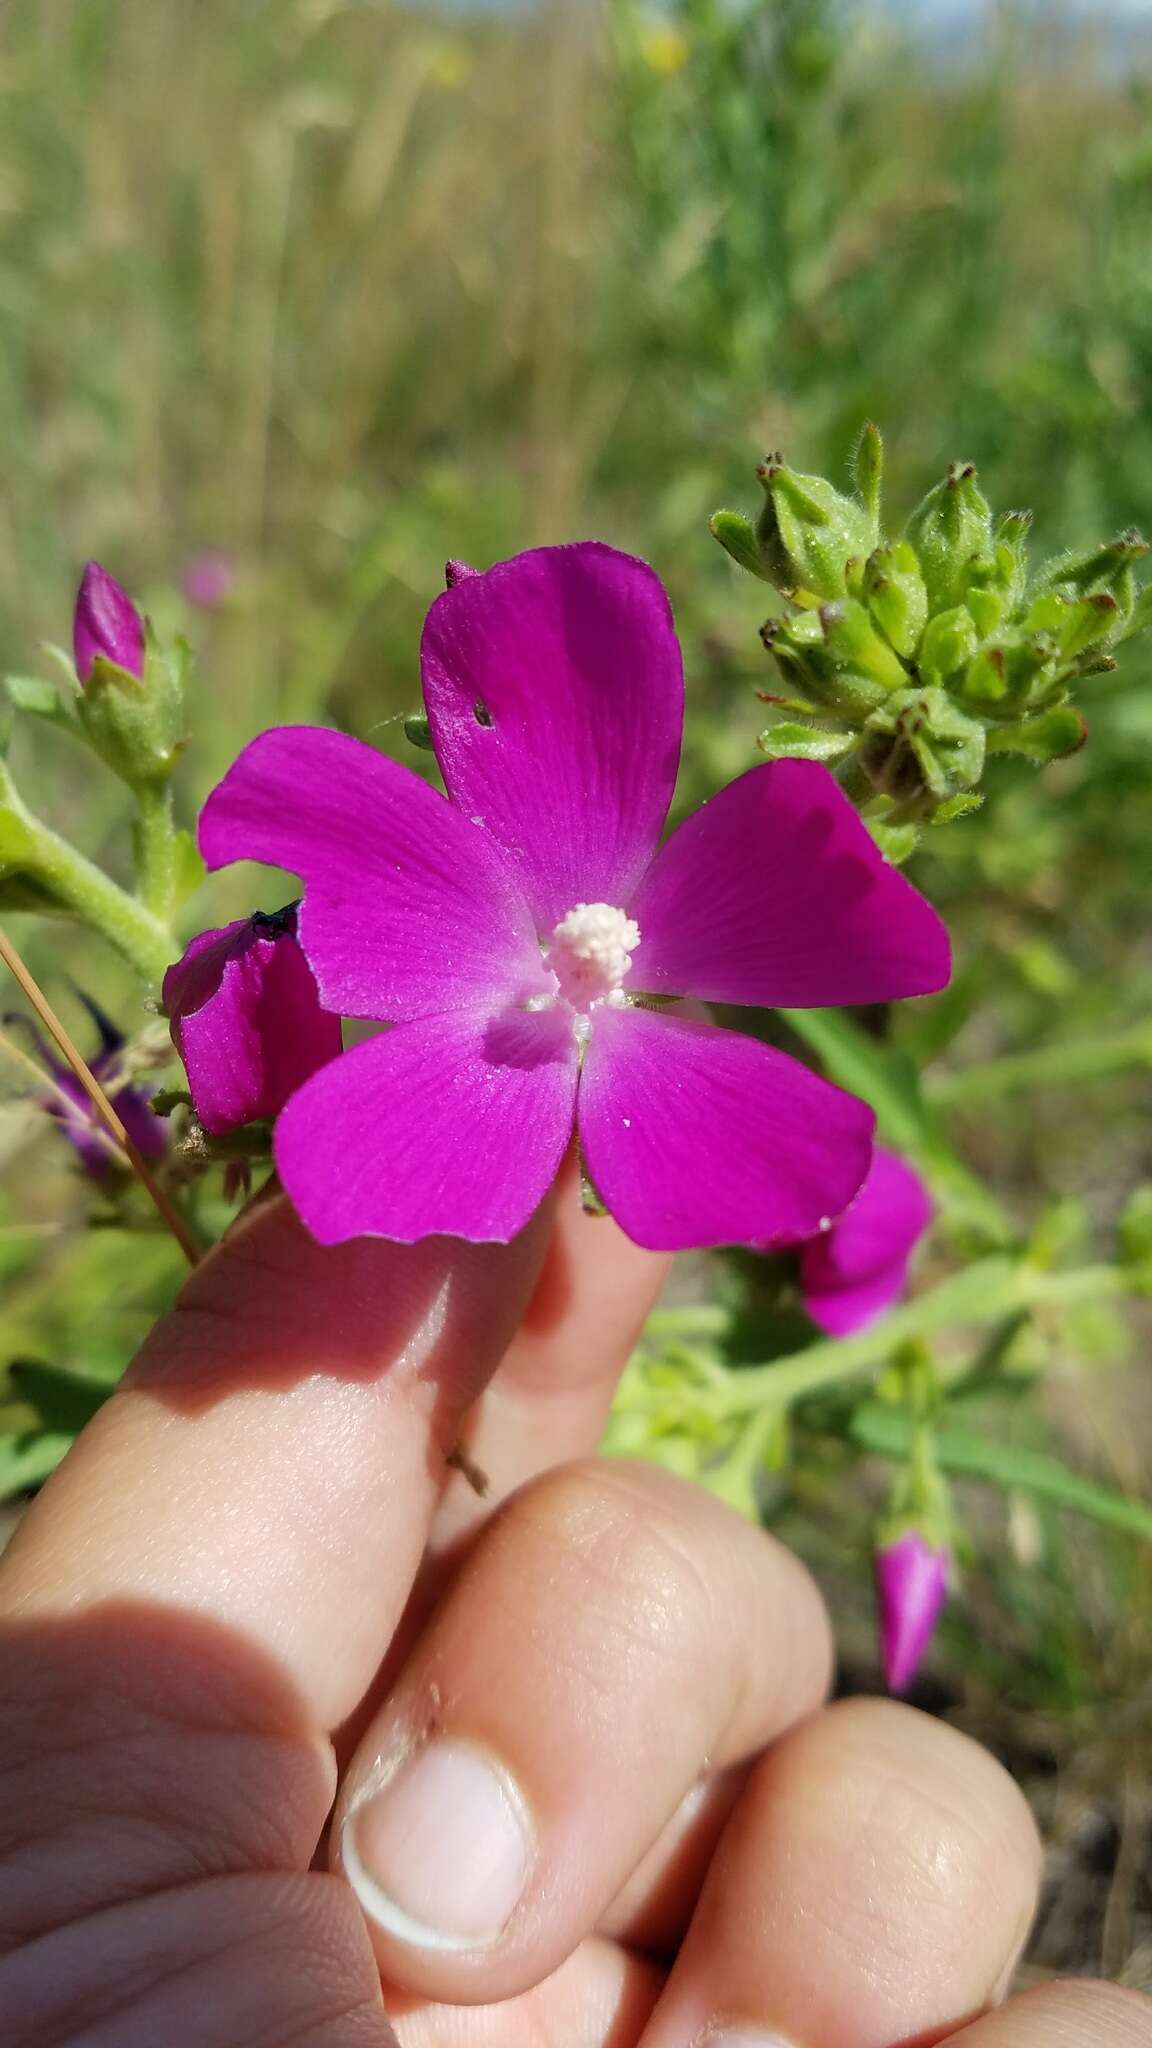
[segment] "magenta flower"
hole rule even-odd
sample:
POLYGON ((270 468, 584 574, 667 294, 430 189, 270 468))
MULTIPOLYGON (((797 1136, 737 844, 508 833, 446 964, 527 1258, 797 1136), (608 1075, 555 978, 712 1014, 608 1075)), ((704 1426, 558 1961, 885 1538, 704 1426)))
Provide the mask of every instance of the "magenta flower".
MULTIPOLYGON (((123 1164, 110 1142, 100 1115, 71 1067, 59 1059, 27 1018, 10 1016, 6 1022, 20 1025, 33 1043, 37 1056, 55 1083, 52 1092, 40 1098, 40 1106, 50 1115, 78 1156, 83 1171, 92 1181, 103 1182, 123 1164)), ((96 1022, 101 1041, 99 1050, 88 1064, 93 1077, 102 1084, 126 1131, 144 1158, 158 1160, 167 1148, 166 1123, 152 1112, 145 1092, 128 1083, 114 1084, 124 1040, 94 1000, 81 993, 80 998, 96 1022)))
POLYGON ((181 578, 181 591, 187 603, 198 609, 213 610, 226 603, 233 593, 237 577, 236 563, 233 557, 222 551, 210 550, 193 557, 185 566, 181 578))
POLYGON ((683 670, 666 594, 646 565, 595 542, 533 551, 456 582, 431 607, 421 647, 425 702, 447 797, 364 744, 324 729, 280 728, 255 739, 207 801, 199 833, 208 866, 258 859, 304 877, 299 935, 327 1009, 394 1025, 321 1069, 291 1098, 276 1127, 275 1152, 282 1181, 312 1233, 324 1243, 372 1233, 407 1242, 435 1232, 505 1242, 521 1228, 549 1187, 576 1127, 588 1172, 607 1206, 636 1243, 668 1249, 744 1241, 796 1242, 848 1205, 868 1171, 874 1118, 863 1105, 764 1043, 669 1011, 672 998, 761 1006, 873 1002, 940 988, 949 976, 948 938, 935 912, 885 860, 823 767, 789 760, 752 768, 658 845, 677 774, 683 709, 683 670))
POLYGON ((164 977, 163 1000, 175 1044, 185 1065, 194 1107, 203 1128, 219 1136, 250 1121, 275 1117, 289 1098, 312 1074, 342 1051, 340 1018, 321 1009, 313 975, 296 937, 296 905, 272 914, 261 914, 198 935, 164 977))
POLYGON ((143 622, 137 609, 120 584, 96 562, 90 561, 84 570, 74 609, 74 653, 76 672, 81 685, 89 681, 95 660, 99 657, 141 679, 144 671, 145 641, 143 622))
POLYGON ((882 1655, 888 1688, 892 1693, 906 1692, 923 1658, 948 1591, 952 1558, 947 1546, 932 1546, 917 1529, 909 1529, 897 1540, 878 1549, 874 1562, 880 1614, 882 1655))
POLYGON ((867 1179, 847 1209, 831 1227, 809 1241, 801 1250, 800 1281, 806 1312, 819 1327, 832 1336, 846 1336, 868 1324, 904 1293, 911 1254, 932 1220, 933 1205, 924 1185, 908 1163, 877 1145, 867 1179))

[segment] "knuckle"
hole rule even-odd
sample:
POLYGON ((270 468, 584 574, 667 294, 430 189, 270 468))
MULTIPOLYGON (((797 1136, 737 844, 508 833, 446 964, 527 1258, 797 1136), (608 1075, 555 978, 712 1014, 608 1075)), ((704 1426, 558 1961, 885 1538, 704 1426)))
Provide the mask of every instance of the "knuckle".
POLYGON ((661 1476, 633 1472, 629 1467, 589 1461, 547 1475, 524 1495, 521 1508, 542 1551, 547 1582, 568 1606, 592 1620, 600 1634, 658 1661, 682 1655, 685 1642, 711 1641, 718 1632, 719 1590, 685 1496, 690 1490, 661 1484, 661 1476))

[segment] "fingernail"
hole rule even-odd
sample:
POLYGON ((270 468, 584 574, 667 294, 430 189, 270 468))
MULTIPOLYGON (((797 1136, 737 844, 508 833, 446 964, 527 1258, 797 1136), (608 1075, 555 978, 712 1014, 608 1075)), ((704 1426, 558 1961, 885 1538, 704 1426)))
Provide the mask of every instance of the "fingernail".
POLYGON ((698 2048, 795 2048, 795 2044, 775 2033, 767 2033, 741 2026, 734 2028, 730 2027, 708 2033, 698 2044, 698 2048))
POLYGON ((459 1951, 491 1945, 501 1935, 523 1891, 533 1850, 529 1820, 516 1787, 499 1766, 479 1750, 460 1742, 439 1738, 414 1752, 388 1781, 352 1808, 344 1827, 341 1849, 344 1871, 366 1914, 386 1931, 417 1947, 459 1951))

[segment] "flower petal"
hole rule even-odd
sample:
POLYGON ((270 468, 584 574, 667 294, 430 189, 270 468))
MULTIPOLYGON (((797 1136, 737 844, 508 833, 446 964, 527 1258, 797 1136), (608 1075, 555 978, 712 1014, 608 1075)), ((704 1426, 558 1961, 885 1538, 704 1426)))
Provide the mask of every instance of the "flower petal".
POLYGON ((352 738, 321 728, 291 727, 269 730, 250 743, 208 799, 200 818, 200 848, 210 869, 244 858, 264 862, 302 876, 307 890, 299 915, 299 935, 326 1008, 345 1015, 396 1020, 548 988, 531 920, 515 880, 493 843, 409 770, 352 738))
POLYGON ((624 1008, 597 1012, 582 1073, 578 1109, 581 1142, 595 1188, 627 1234, 647 1249, 674 1250, 738 1243, 789 1243, 814 1234, 824 1217, 838 1215, 861 1185, 868 1169, 874 1120, 871 1110, 779 1052, 742 1035, 651 1011, 624 1008))
POLYGON ((802 1284, 804 1310, 812 1322, 829 1336, 844 1337, 864 1328, 900 1299, 906 1286, 908 1261, 905 1257, 866 1279, 822 1292, 819 1287, 802 1284))
POLYGON ((641 929, 629 983, 630 992, 671 993, 740 1004, 801 1007, 876 1002, 930 992, 947 984, 951 954, 946 929, 933 908, 890 866, 825 766, 787 759, 755 767, 717 794, 681 825, 661 850, 629 910, 641 929))
POLYGON ((645 564, 598 542, 533 550, 459 582, 436 600, 427 618, 422 647, 424 694, 436 753, 451 799, 514 860, 543 937, 578 902, 627 903, 658 842, 676 779, 683 714, 683 666, 668 601, 658 578, 645 564))
POLYGON ((551 1185, 571 1135, 576 1085, 576 1047, 570 1021, 561 1011, 474 1011, 441 1015, 401 1025, 352 1049, 313 1077, 289 1102, 275 1129, 275 1156, 281 1180, 309 1230, 323 1244, 368 1234, 409 1242, 441 1232, 480 1242, 508 1242, 525 1224, 551 1185))
POLYGON ((315 1070, 341 1054, 342 1040, 340 1018, 320 1007, 314 976, 296 936, 296 911, 292 907, 271 917, 256 916, 198 935, 164 977, 163 999, 174 1041, 184 1063, 197 1117, 208 1132, 219 1135, 252 1121, 276 1116, 291 1095, 315 1070))
POLYGON ((832 1335, 844 1335, 867 1324, 900 1296, 905 1285, 910 1254, 932 1220, 933 1206, 929 1194, 915 1171, 897 1156, 877 1146, 868 1178, 852 1203, 830 1229, 802 1248, 800 1271, 805 1308, 812 1320, 832 1335))

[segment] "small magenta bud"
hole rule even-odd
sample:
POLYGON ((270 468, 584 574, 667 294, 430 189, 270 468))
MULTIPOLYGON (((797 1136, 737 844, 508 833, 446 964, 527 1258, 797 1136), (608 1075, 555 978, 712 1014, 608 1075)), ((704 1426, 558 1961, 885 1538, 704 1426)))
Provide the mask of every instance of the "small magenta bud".
POLYGON ((875 1566, 883 1660, 888 1690, 898 1695, 908 1689, 924 1656, 948 1591, 952 1558, 947 1546, 934 1547, 917 1529, 909 1529, 896 1541, 884 1544, 876 1551, 875 1566))
POLYGON ((119 583, 96 562, 90 560, 83 573, 74 610, 74 651, 76 671, 81 685, 88 682, 96 659, 100 658, 138 678, 143 678, 145 643, 143 622, 137 608, 119 583))

